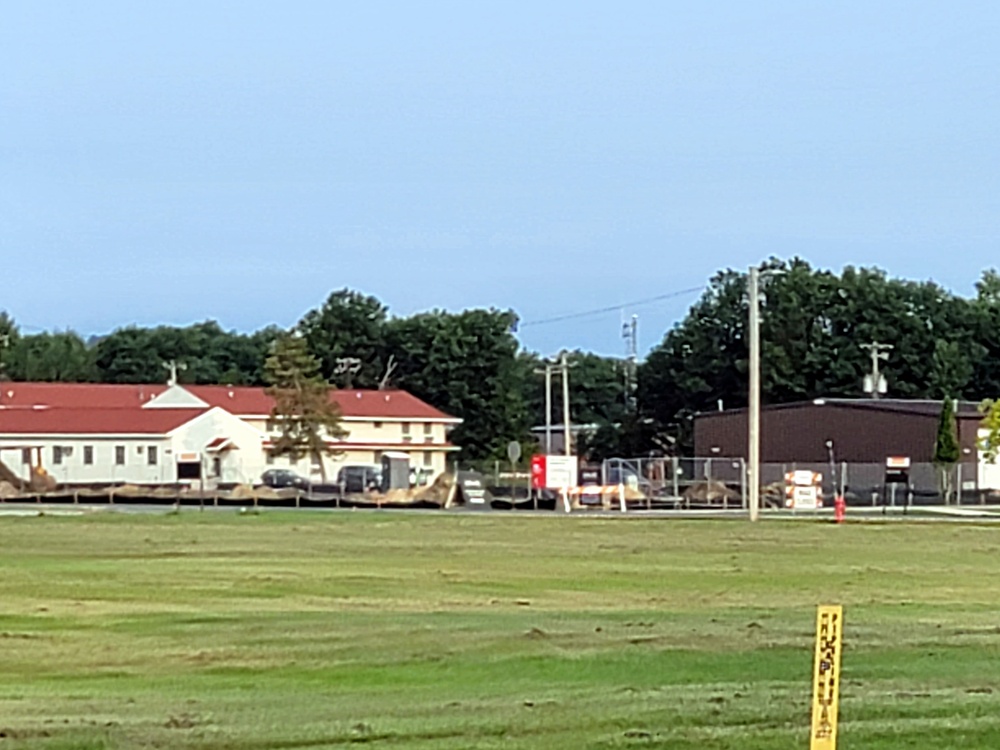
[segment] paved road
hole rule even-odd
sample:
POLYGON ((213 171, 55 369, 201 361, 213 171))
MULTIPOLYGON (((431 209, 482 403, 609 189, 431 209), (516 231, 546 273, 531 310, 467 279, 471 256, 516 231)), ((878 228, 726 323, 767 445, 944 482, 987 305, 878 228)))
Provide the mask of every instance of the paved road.
MULTIPOLYGON (((570 514, 551 511, 505 510, 469 510, 461 508, 445 511, 433 509, 372 508, 368 509, 302 508, 302 512, 338 513, 449 514, 484 513, 493 516, 506 516, 546 518, 556 517, 573 518, 603 518, 627 520, 658 519, 726 519, 745 522, 746 512, 741 510, 633 510, 623 514, 616 511, 576 511, 570 514)), ((880 522, 884 521, 992 523, 1000 522, 1000 506, 922 506, 906 510, 899 508, 850 508, 847 517, 848 521, 880 522)), ((0 507, 0 517, 79 516, 100 513, 139 514, 143 515, 156 514, 163 515, 174 512, 173 506, 132 504, 99 505, 29 504, 2 503, 0 507)), ((833 512, 829 509, 811 512, 776 510, 762 511, 762 519, 766 522, 817 521, 833 522, 833 512)), ((251 509, 245 506, 237 507, 188 506, 181 506, 181 513, 247 513, 251 509)), ((258 512, 300 512, 293 508, 279 508, 261 507, 258 512)))

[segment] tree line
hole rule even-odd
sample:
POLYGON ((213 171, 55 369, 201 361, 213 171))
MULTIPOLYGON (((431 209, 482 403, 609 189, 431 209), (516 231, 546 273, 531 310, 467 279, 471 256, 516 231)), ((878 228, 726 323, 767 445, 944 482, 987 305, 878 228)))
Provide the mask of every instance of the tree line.
MULTIPOLYGON (((958 296, 933 283, 896 279, 877 269, 847 267, 840 273, 814 268, 800 259, 767 262, 768 276, 761 297, 762 389, 764 403, 780 403, 822 397, 860 397, 870 358, 861 345, 877 341, 894 346, 885 367, 891 397, 990 399, 1000 392, 1000 276, 992 270, 983 274, 973 298, 958 296)), ((465 460, 501 458, 510 439, 526 440, 530 428, 544 422, 543 357, 523 349, 516 338, 517 315, 511 310, 477 309, 455 312, 436 310, 406 317, 392 316, 381 300, 343 288, 305 315, 293 328, 319 363, 321 377, 337 388, 402 388, 465 421, 452 435, 465 460)), ((727 269, 713 276, 701 297, 626 380, 627 362, 582 351, 569 352, 572 420, 593 427, 580 446, 592 458, 686 452, 690 448, 693 416, 701 411, 744 406, 747 400, 747 274, 727 269)), ((125 327, 89 341, 71 331, 23 334, 9 314, 0 313, 0 377, 15 380, 133 383, 165 381, 164 362, 183 362, 180 382, 266 385, 265 361, 284 330, 272 326, 249 334, 225 330, 213 320, 184 327, 125 327)), ((553 398, 554 420, 561 423, 561 398, 553 398)))

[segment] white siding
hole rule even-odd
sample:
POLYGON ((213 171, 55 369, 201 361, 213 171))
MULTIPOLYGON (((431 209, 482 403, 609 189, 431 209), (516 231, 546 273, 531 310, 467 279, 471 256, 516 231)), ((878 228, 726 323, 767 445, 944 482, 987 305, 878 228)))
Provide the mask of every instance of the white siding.
MULTIPOLYGON (((121 483, 150 484, 173 481, 173 469, 169 455, 170 441, 164 436, 78 436, 58 437, 7 438, 0 440, 0 447, 18 446, 42 449, 42 466, 57 482, 65 484, 88 484, 121 483), (123 449, 124 464, 115 463, 117 448, 123 449), (155 448, 156 464, 149 464, 149 448, 155 448), (86 464, 87 447, 92 450, 93 464, 86 464), (61 455, 57 464, 55 453, 57 447, 61 455)), ((0 459, 15 473, 26 479, 29 475, 29 466, 22 461, 21 450, 2 450, 0 459)), ((37 461, 36 451, 32 449, 32 461, 37 461)))

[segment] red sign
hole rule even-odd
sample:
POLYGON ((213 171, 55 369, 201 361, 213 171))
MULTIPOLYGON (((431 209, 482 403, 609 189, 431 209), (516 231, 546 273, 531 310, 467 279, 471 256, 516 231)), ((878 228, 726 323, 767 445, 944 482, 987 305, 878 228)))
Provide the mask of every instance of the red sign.
POLYGON ((537 454, 532 456, 531 463, 531 484, 533 489, 543 489, 547 487, 546 464, 546 455, 537 454))

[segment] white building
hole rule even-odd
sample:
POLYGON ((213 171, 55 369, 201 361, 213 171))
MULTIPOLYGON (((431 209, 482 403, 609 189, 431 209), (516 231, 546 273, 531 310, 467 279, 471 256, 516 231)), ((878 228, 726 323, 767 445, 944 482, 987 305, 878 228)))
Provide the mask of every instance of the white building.
MULTIPOLYGON (((270 417, 272 402, 261 387, 3 383, 0 387, 0 459, 17 477, 28 478, 31 465, 41 465, 55 480, 66 485, 109 483, 164 484, 201 478, 210 483, 253 483, 269 466, 288 467, 318 482, 321 468, 307 459, 296 461, 270 455, 273 427, 270 417)), ((458 450, 448 442, 448 430, 460 422, 403 391, 332 391, 332 398, 340 408, 346 436, 334 443, 339 455, 323 459, 327 476, 332 482, 340 465, 377 463, 386 451, 407 452, 412 466, 432 476, 445 471, 448 453, 458 450)))

